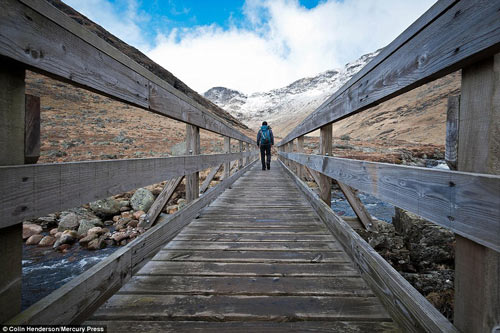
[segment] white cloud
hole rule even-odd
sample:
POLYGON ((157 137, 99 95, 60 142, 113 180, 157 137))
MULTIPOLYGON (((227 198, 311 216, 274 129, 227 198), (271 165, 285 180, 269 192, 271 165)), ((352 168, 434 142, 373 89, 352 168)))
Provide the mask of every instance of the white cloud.
POLYGON ((106 0, 64 0, 69 4, 103 26, 118 37, 140 49, 191 87, 201 93, 214 86, 223 86, 248 93, 282 87, 297 79, 331 69, 340 67, 362 55, 387 45, 432 5, 436 0, 407 1, 403 0, 325 0, 313 9, 302 8, 297 0, 246 0, 244 7, 245 21, 225 29, 215 25, 157 32, 156 40, 150 43, 143 37, 146 29, 141 29, 141 15, 137 14, 137 0, 128 0, 128 10, 122 14, 106 0))
POLYGON ((388 44, 433 4, 434 0, 409 1, 393 0, 347 0, 340 2, 331 0, 322 2, 316 7, 309 10, 299 5, 298 1, 288 0, 247 0, 244 8, 247 21, 243 28, 232 27, 226 31, 214 25, 182 30, 175 30, 166 35, 160 34, 155 47, 148 53, 151 58, 172 72, 194 89, 201 93, 214 86, 224 86, 247 93, 262 91, 287 85, 297 79, 330 69, 340 67, 366 53, 371 52, 388 44))
POLYGON ((149 19, 147 14, 139 11, 137 0, 125 0, 121 1, 125 8, 119 8, 106 0, 62 0, 67 4, 104 28, 122 40, 146 53, 151 47, 151 45, 144 36, 144 32, 140 25, 147 23, 149 19))

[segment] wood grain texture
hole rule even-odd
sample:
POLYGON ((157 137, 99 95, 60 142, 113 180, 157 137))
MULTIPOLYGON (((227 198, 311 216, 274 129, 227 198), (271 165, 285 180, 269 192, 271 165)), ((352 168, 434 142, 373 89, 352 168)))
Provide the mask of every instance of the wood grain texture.
MULTIPOLYGON (((243 162, 243 158, 240 158, 238 161, 238 169, 240 169, 244 166, 243 162)), ((243 142, 241 141, 238 142, 239 148, 239 152, 243 152, 244 150, 243 146, 243 142)))
POLYGON ((354 189, 346 185, 341 182, 337 181, 337 183, 356 215, 363 225, 368 231, 377 232, 378 230, 375 224, 374 224, 371 216, 364 205, 356 194, 354 189))
POLYGON ((56 164, 44 164, 0 167, 0 211, 3 217, 0 222, 0 228, 18 223, 26 219, 41 216, 45 214, 78 206, 99 199, 140 187, 160 182, 166 179, 178 177, 214 166, 224 162, 238 159, 244 153, 222 154, 139 159, 62 163, 56 164))
POLYGON ((121 248, 108 257, 52 293, 31 306, 8 322, 12 325, 43 324, 79 324, 85 319, 121 287, 136 272, 185 226, 199 214, 200 210, 214 200, 253 165, 249 165, 236 173, 225 182, 211 189, 201 197, 187 205, 181 210, 172 215, 162 215, 157 225, 151 228, 141 237, 121 248))
POLYGON ((460 95, 455 96, 450 96, 448 99, 446 129, 445 157, 445 160, 450 170, 456 170, 457 168, 458 141, 459 135, 459 117, 460 99, 460 95))
MULTIPOLYGON (((200 132, 199 127, 188 124, 186 124, 186 155, 200 155, 200 132)), ((186 176, 186 199, 188 203, 194 200, 199 197, 199 172, 195 172, 186 176)))
POLYGON ((183 180, 184 176, 170 179, 165 185, 162 191, 155 200, 153 204, 148 211, 144 219, 140 221, 139 226, 148 229, 155 224, 156 221, 162 210, 173 194, 176 189, 183 180))
POLYGON ((307 198, 327 227, 341 244, 354 263, 363 278, 382 302, 386 309, 405 332, 458 332, 458 330, 416 290, 345 222, 333 212, 329 206, 325 203, 304 183, 295 176, 289 169, 285 169, 290 177, 297 185, 300 190, 307 198))
MULTIPOLYGON (((297 139, 297 152, 300 153, 304 153, 304 136, 299 136, 297 139)), ((299 164, 297 164, 297 172, 296 172, 298 177, 303 180, 305 176, 305 167, 299 164)))
MULTIPOLYGON (((223 165, 224 169, 223 171, 223 175, 224 179, 225 179, 229 178, 230 174, 231 167, 230 162, 225 162, 223 165)), ((231 142, 230 137, 225 136, 224 139, 224 153, 226 153, 226 154, 231 152, 231 142)))
MULTIPOLYGON (((460 113, 460 120, 457 171, 478 172, 489 174, 500 175, 500 53, 496 56, 463 69, 462 78, 460 113)), ((500 329, 500 253, 457 235, 455 251, 455 303, 454 321, 456 326, 463 332, 493 332, 500 329)), ((497 223, 496 229, 489 230, 494 234, 496 230, 497 238, 500 231, 500 227, 497 223)))
POLYGON ((250 138, 234 129, 217 116, 210 113, 206 109, 184 94, 171 86, 125 55, 46 2, 27 0, 6 0, 1 3, 0 54, 29 66, 33 69, 65 81, 165 116, 199 126, 210 131, 230 136, 248 142, 253 142, 250 138), (154 101, 150 101, 150 95, 154 96, 154 101), (175 106, 175 108, 163 108, 166 106, 175 106))
POLYGON ((323 126, 369 108, 421 85, 448 74, 475 61, 492 56, 500 50, 500 5, 497 1, 481 0, 463 0, 451 3, 447 1, 433 7, 425 14, 427 24, 422 25, 420 30, 398 37, 392 44, 390 53, 385 52, 374 60, 375 65, 369 65, 367 70, 350 81, 335 94, 328 99, 285 137, 278 145, 282 145, 297 137, 311 132, 323 126))
MULTIPOLYGON (((210 173, 209 173, 204 181, 200 187, 200 193, 203 193, 209 188, 210 184, 217 173, 222 166, 222 164, 219 165, 211 169, 210 173)), ((244 158, 247 159, 248 159, 248 157, 244 158)))
POLYGON ((25 164, 35 164, 38 160, 40 156, 40 98, 41 97, 27 94, 25 96, 25 140, 24 145, 25 153, 25 158, 24 160, 25 164))
POLYGON ((377 197, 396 206, 406 209, 435 223, 448 228, 460 235, 484 245, 496 251, 500 251, 500 176, 423 168, 328 157, 314 155, 281 153, 283 156, 329 176, 359 190, 377 197))
MULTIPOLYGON (((332 156, 332 134, 333 136, 332 128, 332 124, 327 124, 329 125, 322 126, 320 130, 320 141, 319 154, 321 155, 332 156)), ((318 183, 320 194, 321 199, 330 206, 331 204, 331 195, 332 179, 326 175, 321 173, 317 175, 318 177, 319 183, 318 183)))

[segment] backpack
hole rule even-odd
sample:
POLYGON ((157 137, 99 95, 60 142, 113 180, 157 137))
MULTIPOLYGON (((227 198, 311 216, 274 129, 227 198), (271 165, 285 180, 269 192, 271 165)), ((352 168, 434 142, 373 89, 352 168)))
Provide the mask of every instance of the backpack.
POLYGON ((269 145, 271 142, 269 128, 264 128, 266 129, 261 129, 261 133, 260 144, 263 145, 269 145))

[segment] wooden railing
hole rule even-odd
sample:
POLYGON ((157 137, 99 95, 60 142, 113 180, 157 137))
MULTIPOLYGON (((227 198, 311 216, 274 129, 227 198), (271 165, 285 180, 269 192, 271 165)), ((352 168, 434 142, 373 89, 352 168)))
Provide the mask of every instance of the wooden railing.
MULTIPOLYGON (((500 107, 500 1, 441 0, 384 49, 380 54, 295 128, 278 144, 280 157, 289 173, 295 168, 302 178, 305 167, 312 172, 319 186, 322 203, 297 177, 293 176, 299 186, 309 198, 328 227, 339 239, 367 281, 405 331, 441 331, 492 332, 500 328, 499 272, 500 268, 500 183, 499 141, 500 107), (438 170, 336 158, 332 156, 332 123, 343 119, 462 68, 462 85, 458 120, 449 128, 447 141, 454 140, 457 151, 449 155, 457 156, 457 170, 438 170), (455 232, 457 236, 455 272, 455 304, 454 327, 447 320, 337 216, 330 209, 330 187, 333 178, 341 185, 357 189, 415 213, 455 232), (303 135, 321 129, 319 155, 303 154, 303 135), (293 147, 297 138, 296 154, 293 147)), ((449 105, 456 108, 456 102, 449 105)))
POLYGON ((0 222, 1 253, 0 266, 4 273, 0 274, 0 323, 10 319, 11 324, 64 324, 80 322, 118 289, 150 258, 185 225, 251 166, 256 161, 255 141, 232 127, 189 97, 164 81, 46 2, 34 0, 5 0, 0 2, 0 121, 0 211, 3 216, 0 222), (24 79, 26 68, 98 93, 139 108, 186 123, 186 156, 173 157, 24 165, 24 79), (171 179, 144 221, 148 231, 92 268, 16 316, 20 309, 22 243, 21 239, 22 221, 51 212, 59 211, 168 179, 171 179), (177 213, 170 215, 158 215, 183 175, 186 177, 186 194, 189 204, 177 213), (200 155, 200 128, 222 135, 225 139, 225 154, 200 155), (224 180, 217 186, 207 189, 216 171, 210 174, 200 194, 198 171, 210 168, 218 169, 224 164, 224 180), (239 141, 239 152, 231 152, 230 138, 239 141), (230 175, 230 161, 239 161, 238 171, 230 175))

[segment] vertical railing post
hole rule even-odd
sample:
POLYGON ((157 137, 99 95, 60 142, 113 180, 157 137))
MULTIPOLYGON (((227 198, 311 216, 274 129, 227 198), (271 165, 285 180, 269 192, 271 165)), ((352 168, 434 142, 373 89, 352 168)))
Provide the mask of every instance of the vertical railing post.
MULTIPOLYGON (((7 65, 4 60, 0 67, 0 165, 19 165, 24 164, 25 158, 25 69, 11 64, 7 65)), ((22 224, 20 220, 16 225, 0 229, 0 323, 3 323, 21 311, 22 250, 22 224)))
MULTIPOLYGON (((293 153, 293 145, 294 147, 293 141, 295 140, 291 140, 288 144, 288 151, 289 153, 293 153)), ((296 163, 290 160, 289 161, 290 169, 295 172, 296 172, 296 163)))
MULTIPOLYGON (((230 137, 224 136, 224 153, 231 153, 231 146, 230 137)), ((224 162, 224 179, 228 179, 230 176, 230 162, 224 162)))
MULTIPOLYGON (((186 155, 196 155, 200 154, 200 134, 199 127, 190 124, 186 124, 186 155)), ((186 175, 186 198, 187 202, 191 202, 199 197, 199 171, 192 174, 186 175)))
MULTIPOLYGON (((320 152, 319 150, 320 155, 324 155, 331 156, 332 154, 332 124, 324 125, 320 130, 320 152)), ((331 189, 332 179, 322 174, 319 174, 319 178, 320 184, 319 184, 320 195, 321 199, 330 206, 331 204, 331 189)))
MULTIPOLYGON (((238 169, 242 169, 243 167, 243 157, 240 157, 239 161, 238 162, 238 169)), ((240 153, 243 152, 243 142, 241 141, 239 141, 239 151, 240 153)))
MULTIPOLYGON (((250 152, 250 145, 247 141, 246 145, 246 149, 245 150, 247 153, 250 152)), ((245 159, 245 165, 248 165, 250 162, 250 158, 248 155, 245 159)))
MULTIPOLYGON (((462 82, 459 115, 457 166, 457 171, 473 172, 500 175, 500 143, 499 139, 500 117, 500 53, 493 57, 472 65, 462 70, 462 82)), ((454 323, 461 332, 493 332, 500 327, 500 286, 499 282, 500 262, 500 254, 473 241, 456 235, 454 323)))
MULTIPOLYGON (((301 136, 297 138, 297 152, 300 153, 304 153, 304 136, 301 136)), ((297 175, 302 181, 304 178, 304 166, 297 164, 297 175)))

